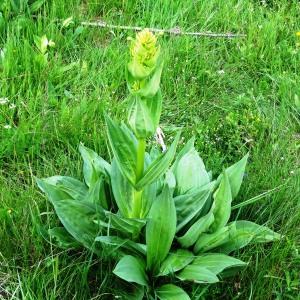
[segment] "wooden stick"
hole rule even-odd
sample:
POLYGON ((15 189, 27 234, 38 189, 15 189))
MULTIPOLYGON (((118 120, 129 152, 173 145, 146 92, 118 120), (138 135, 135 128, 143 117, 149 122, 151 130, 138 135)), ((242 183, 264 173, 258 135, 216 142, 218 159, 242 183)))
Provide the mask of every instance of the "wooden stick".
MULTIPOLYGON (((179 27, 175 27, 175 28, 168 29, 148 28, 151 32, 166 33, 172 35, 185 35, 201 37, 223 38, 239 38, 246 37, 246 35, 245 34, 223 33, 201 32, 188 32, 182 31, 179 27)), ((81 22, 81 25, 85 26, 89 26, 106 28, 115 29, 142 31, 144 28, 136 26, 129 26, 119 25, 107 24, 106 22, 102 21, 96 21, 94 22, 81 22)))

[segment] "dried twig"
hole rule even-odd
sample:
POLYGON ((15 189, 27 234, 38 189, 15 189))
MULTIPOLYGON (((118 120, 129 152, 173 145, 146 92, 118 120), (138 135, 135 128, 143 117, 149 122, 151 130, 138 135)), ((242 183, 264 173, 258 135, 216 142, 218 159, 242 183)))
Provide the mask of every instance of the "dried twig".
MULTIPOLYGON (((175 27, 175 28, 168 29, 148 28, 151 32, 166 33, 172 35, 183 35, 208 37, 225 38, 235 38, 246 37, 246 35, 245 34, 223 33, 201 32, 190 32, 182 31, 179 27, 175 27)), ((144 29, 142 27, 132 26, 117 25, 109 24, 103 21, 96 21, 94 22, 81 22, 81 25, 85 26, 89 26, 106 28, 113 29, 131 30, 140 31, 144 29)))
POLYGON ((155 139, 157 143, 161 146, 162 150, 162 152, 165 152, 167 149, 166 144, 165 146, 164 140, 165 136, 161 128, 159 127, 157 127, 155 135, 155 139))

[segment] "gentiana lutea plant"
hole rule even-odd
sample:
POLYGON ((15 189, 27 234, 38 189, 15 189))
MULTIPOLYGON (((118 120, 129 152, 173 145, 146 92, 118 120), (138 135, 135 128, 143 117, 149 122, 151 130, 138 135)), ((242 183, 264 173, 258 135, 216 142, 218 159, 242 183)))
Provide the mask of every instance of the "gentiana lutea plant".
MULTIPOLYGON (((258 225, 249 221, 239 220, 230 221, 232 202, 240 190, 248 157, 248 154, 239 161, 222 172, 217 178, 213 179, 194 146, 194 138, 190 139, 176 155, 176 151, 180 136, 180 132, 176 135, 173 142, 164 153, 154 147, 147 149, 147 140, 153 136, 159 124, 162 106, 162 95, 160 87, 160 81, 163 68, 163 53, 156 37, 148 29, 136 34, 136 39, 131 40, 130 59, 126 68, 126 79, 129 92, 128 103, 128 119, 120 124, 105 114, 109 143, 114 157, 110 163, 106 161, 93 151, 80 144, 79 149, 82 156, 84 182, 65 176, 55 176, 44 179, 37 179, 38 185, 53 205, 62 226, 47 230, 52 242, 56 241, 58 245, 67 249, 85 247, 96 254, 109 253, 116 262, 113 273, 124 280, 133 284, 137 290, 134 299, 141 299, 145 296, 151 299, 170 300, 191 299, 181 287, 181 280, 201 284, 216 283, 247 263, 228 255, 249 244, 267 242, 279 239, 279 235, 266 227, 258 225)), ((240 207, 249 203, 245 201, 240 207)))

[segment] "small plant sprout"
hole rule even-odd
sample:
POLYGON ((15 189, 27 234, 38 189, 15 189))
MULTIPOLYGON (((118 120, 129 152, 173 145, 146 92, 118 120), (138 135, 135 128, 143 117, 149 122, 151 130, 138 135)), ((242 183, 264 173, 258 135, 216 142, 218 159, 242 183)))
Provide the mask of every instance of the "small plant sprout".
MULTIPOLYGON (((199 284, 210 284, 215 283, 248 264, 230 255, 249 244, 269 242, 280 239, 280 235, 268 228, 249 221, 231 219, 232 204, 239 192, 243 179, 248 158, 248 153, 238 162, 226 169, 215 179, 206 168, 194 145, 194 136, 177 152, 177 145, 180 139, 180 132, 177 133, 172 142, 163 152, 157 147, 147 147, 147 140, 154 135, 159 125, 162 107, 162 94, 160 86, 164 55, 157 36, 147 30, 143 30, 130 41, 130 59, 126 66, 126 79, 129 92, 128 99, 127 120, 119 122, 105 115, 109 143, 113 156, 110 163, 91 150, 80 144, 79 148, 83 161, 83 173, 84 181, 65 176, 55 176, 37 180, 38 186, 46 195, 52 204, 61 223, 61 227, 55 227, 47 230, 52 241, 56 241, 58 246, 68 249, 86 248, 98 255, 108 255, 117 262, 113 272, 117 276, 133 285, 140 294, 133 299, 143 299, 146 295, 149 299, 174 300, 185 300, 190 298, 187 292, 183 290, 181 282, 191 282, 199 284)), ((44 54, 50 42, 45 37, 40 40, 40 50, 44 54)), ((241 207, 249 204, 246 201, 238 204, 241 207)))
POLYGON ((55 42, 51 40, 48 40, 48 39, 46 35, 44 35, 41 37, 35 36, 34 39, 35 44, 39 52, 37 56, 37 60, 43 65, 44 65, 47 63, 48 59, 48 52, 49 48, 51 48, 55 47, 55 42))

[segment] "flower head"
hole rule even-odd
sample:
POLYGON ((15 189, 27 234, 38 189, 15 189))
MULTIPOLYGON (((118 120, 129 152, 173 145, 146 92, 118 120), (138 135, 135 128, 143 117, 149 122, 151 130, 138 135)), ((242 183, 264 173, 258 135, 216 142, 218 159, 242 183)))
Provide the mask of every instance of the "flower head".
POLYGON ((157 39, 155 35, 147 29, 145 29, 137 34, 135 40, 132 41, 132 44, 130 50, 131 55, 132 59, 136 59, 140 64, 147 65, 152 62, 153 58, 155 58, 159 49, 156 44, 157 44, 157 39))
POLYGON ((130 52, 131 60, 128 66, 129 70, 134 77, 139 78, 144 78, 148 76, 153 70, 155 68, 160 51, 160 47, 157 42, 157 38, 149 29, 145 29, 137 34, 135 39, 132 40, 130 48, 130 52))

